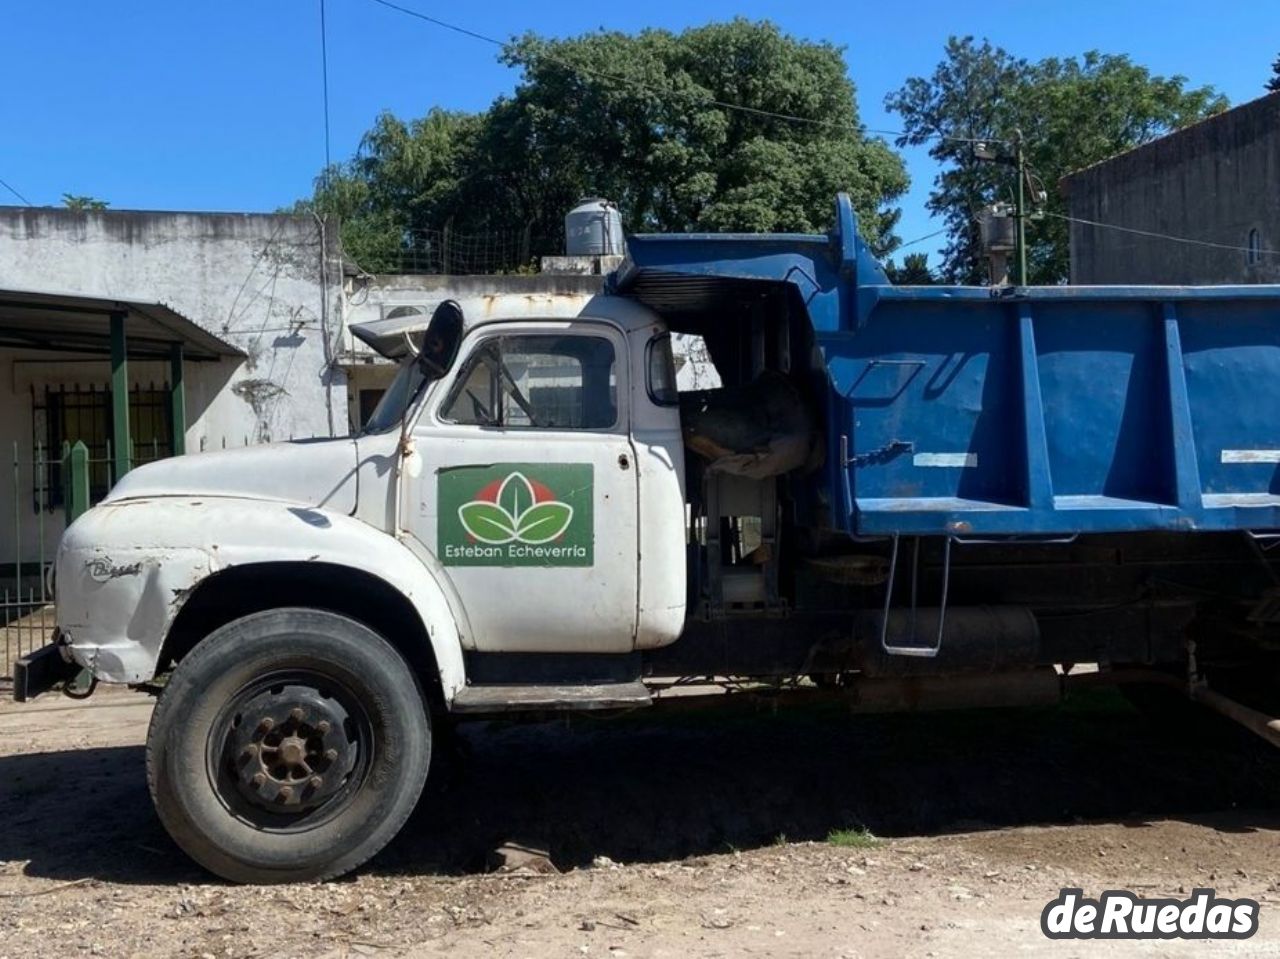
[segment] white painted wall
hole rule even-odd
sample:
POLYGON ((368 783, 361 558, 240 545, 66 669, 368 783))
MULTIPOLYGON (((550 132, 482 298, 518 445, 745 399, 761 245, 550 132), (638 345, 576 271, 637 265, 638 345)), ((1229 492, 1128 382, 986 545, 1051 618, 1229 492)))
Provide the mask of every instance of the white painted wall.
POLYGON ((328 381, 321 327, 327 317, 334 340, 339 339, 341 275, 335 238, 324 237, 328 258, 325 264, 321 228, 312 218, 269 215, 110 211, 85 213, 52 208, 0 207, 0 288, 27 289, 164 302, 203 327, 248 352, 249 359, 230 371, 222 364, 191 364, 188 368, 188 450, 221 441, 222 436, 258 439, 330 433, 325 400, 331 384, 336 391, 336 431, 344 432, 342 380, 328 381), (325 267, 329 283, 321 283, 325 267))
MULTIPOLYGON (((249 354, 248 359, 186 364, 187 451, 330 433, 330 403, 334 434, 347 432, 345 377, 341 369, 328 370, 322 326, 336 348, 342 337, 342 273, 337 241, 312 218, 270 215, 115 211, 79 212, 53 208, 0 207, 0 287, 161 302, 249 354)), ((110 375, 105 361, 78 362, 74 356, 0 349, 0 563, 10 562, 15 519, 12 473, 14 442, 20 460, 29 463, 34 456, 32 389, 62 383, 107 383, 110 375)), ((133 382, 161 384, 169 379, 165 364, 130 364, 133 382)), ((33 511, 19 503, 23 525, 34 521, 33 511)), ((24 545, 23 555, 31 559, 35 553, 24 545)))

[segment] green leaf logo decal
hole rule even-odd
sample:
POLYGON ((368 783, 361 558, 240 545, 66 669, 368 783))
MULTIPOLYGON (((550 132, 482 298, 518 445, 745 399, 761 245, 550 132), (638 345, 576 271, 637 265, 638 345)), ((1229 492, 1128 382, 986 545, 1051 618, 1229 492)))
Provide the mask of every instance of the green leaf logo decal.
POLYGON ((562 535, 571 523, 573 516, 573 508, 567 504, 556 501, 548 501, 533 505, 522 514, 519 520, 516 535, 519 541, 534 545, 548 543, 562 535))
POLYGON ((556 500, 549 489, 541 484, 534 485, 519 471, 510 473, 490 496, 484 495, 462 504, 458 510, 459 519, 468 534, 481 543, 495 545, 517 542, 532 545, 546 544, 563 535, 572 522, 574 511, 572 505, 556 500))
POLYGON ((536 498, 534 490, 526 477, 521 472, 512 472, 502 483, 498 491, 497 504, 511 517, 514 524, 521 517, 526 510, 534 504, 536 498))
POLYGON ((464 527, 470 535, 480 542, 493 545, 501 545, 512 541, 517 536, 511 518, 504 509, 492 503, 477 500, 463 504, 459 510, 459 517, 464 527))

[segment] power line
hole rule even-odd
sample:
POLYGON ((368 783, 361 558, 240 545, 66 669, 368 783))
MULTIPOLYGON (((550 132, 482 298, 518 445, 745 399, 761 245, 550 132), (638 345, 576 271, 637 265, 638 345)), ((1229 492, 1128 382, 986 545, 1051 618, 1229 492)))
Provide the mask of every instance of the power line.
MULTIPOLYGON (((854 129, 864 133, 904 138, 909 135, 901 131, 877 129, 840 122, 777 112, 721 100, 698 92, 673 90, 632 78, 624 77, 577 64, 551 54, 543 53, 542 58, 574 72, 649 91, 660 95, 691 98, 707 105, 765 118, 809 125, 839 129, 854 129)), ((509 45, 501 40, 457 25, 388 0, 370 0, 379 5, 455 33, 505 49, 509 45)), ((1004 142, 997 137, 960 137, 941 134, 924 134, 925 137, 955 142, 1004 142)))
POLYGON ((933 232, 902 243, 895 248, 895 252, 905 248, 928 240, 948 232, 949 227, 944 227, 933 232))
POLYGON ((1242 252, 1247 254, 1280 256, 1280 250, 1273 250, 1240 246, 1128 227, 1045 211, 1045 215, 1066 221, 1147 237, 1235 252, 1242 252))
MULTIPOLYGON (((721 100, 700 93, 667 89, 637 79, 620 76, 577 64, 545 52, 542 57, 573 72, 648 91, 659 95, 692 98, 704 104, 760 117, 829 128, 856 129, 863 133, 902 138, 917 137, 951 142, 974 143, 1004 143, 1009 141, 996 137, 962 137, 938 133, 910 134, 900 131, 854 126, 840 122, 777 112, 721 100)), ((1081 224, 1192 245, 1260 255, 1280 255, 1280 251, 1238 246, 1109 224, 1045 211, 1046 215, 1081 224)), ((452 32, 504 49, 509 45, 503 41, 389 0, 370 0, 376 4, 452 32)), ((946 227, 898 245, 897 250, 914 245, 948 232, 946 227)))
POLYGON ((15 188, 1 178, 0 181, 0 187, 4 187, 9 192, 19 199, 25 206, 35 206, 28 199, 15 188))
POLYGON ((329 87, 328 78, 327 53, 326 0, 319 0, 320 29, 321 34, 322 76, 322 90, 324 125, 325 182, 327 186, 331 164, 330 110, 329 105, 329 87))
POLYGON ((440 27, 465 36, 502 47, 507 46, 504 42, 439 19, 416 10, 401 6, 388 0, 372 0, 382 6, 422 20, 440 27))

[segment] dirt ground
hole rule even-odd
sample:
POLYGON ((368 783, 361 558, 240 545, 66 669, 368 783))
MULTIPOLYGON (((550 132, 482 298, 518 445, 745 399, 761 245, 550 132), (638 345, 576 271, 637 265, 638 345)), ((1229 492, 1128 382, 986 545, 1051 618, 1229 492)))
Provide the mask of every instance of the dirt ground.
POLYGON ((0 958, 51 956, 597 956, 907 956, 1280 955, 1280 754, 1207 714, 1190 728, 1157 726, 1110 693, 1095 693, 1064 708, 862 718, 816 707, 775 713, 659 715, 655 712, 561 724, 472 726, 461 737, 465 759, 437 778, 402 837, 354 877, 326 884, 263 888, 233 887, 210 878, 177 852, 152 812, 144 781, 142 745, 151 702, 139 694, 101 691, 84 704, 50 696, 26 707, 0 704, 0 958), (1145 896, 1181 896, 1200 885, 1261 901, 1259 934, 1244 942, 1054 943, 1039 932, 1040 909, 1066 885, 1095 896, 1106 888, 1127 888, 1145 896), (548 850, 556 871, 492 872, 491 851, 510 841, 548 850), (855 830, 845 846, 829 840, 839 830, 855 830))

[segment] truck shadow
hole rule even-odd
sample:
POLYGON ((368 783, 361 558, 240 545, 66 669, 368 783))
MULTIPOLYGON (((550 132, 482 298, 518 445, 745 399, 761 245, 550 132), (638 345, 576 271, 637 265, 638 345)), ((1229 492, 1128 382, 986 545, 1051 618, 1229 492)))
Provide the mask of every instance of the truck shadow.
MULTIPOLYGON (((1280 756, 1259 740, 1206 712, 1172 728, 1146 719, 1112 693, 1096 693, 1064 708, 849 718, 832 708, 799 708, 773 713, 635 713, 619 717, 521 725, 492 723, 466 727, 459 737, 464 763, 443 763, 402 835, 367 868, 383 874, 466 873, 486 870, 490 852, 507 841, 543 848, 562 869, 585 865, 601 855, 619 862, 659 862, 789 841, 825 840, 833 830, 864 828, 879 836, 924 835, 1087 820, 1138 824, 1173 817, 1231 831, 1280 828, 1280 813, 1271 811, 1280 789, 1280 756)), ((142 748, 131 746, 0 757, 0 861, 26 862, 29 875, 163 884, 208 881, 168 840, 151 808, 144 781, 142 748)))

